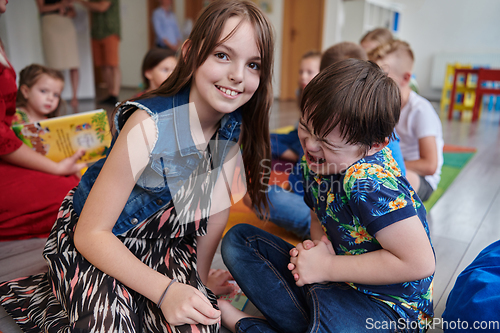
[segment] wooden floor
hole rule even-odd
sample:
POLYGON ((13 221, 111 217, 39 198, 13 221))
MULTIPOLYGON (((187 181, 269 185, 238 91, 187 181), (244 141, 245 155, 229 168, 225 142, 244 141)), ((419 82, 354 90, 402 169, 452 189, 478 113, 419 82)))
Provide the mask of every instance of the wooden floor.
MULTIPOLYGON (((477 123, 461 122, 457 120, 449 121, 442 117, 445 144, 460 145, 477 148, 477 152, 428 214, 430 223, 432 241, 435 249, 437 261, 434 290, 434 300, 436 316, 440 317, 444 310, 447 297, 458 275, 475 257, 483 248, 500 238, 500 230, 498 220, 500 213, 500 149, 499 112, 490 112, 483 115, 477 123)), ((31 240, 8 242, 0 242, 0 281, 29 275, 46 269, 41 254, 44 244, 44 239, 31 239, 31 240)), ((272 129, 295 124, 300 116, 295 102, 276 102, 273 108, 270 125, 272 129)), ((22 332, 0 306, 0 331, 5 333, 22 332)), ((95 109, 94 101, 83 101, 80 105, 80 111, 95 109)), ((223 266, 219 253, 214 260, 214 268, 223 266)), ((121 98, 125 99, 133 95, 134 91, 122 91, 121 98)), ((438 326, 430 332, 443 332, 438 326)))

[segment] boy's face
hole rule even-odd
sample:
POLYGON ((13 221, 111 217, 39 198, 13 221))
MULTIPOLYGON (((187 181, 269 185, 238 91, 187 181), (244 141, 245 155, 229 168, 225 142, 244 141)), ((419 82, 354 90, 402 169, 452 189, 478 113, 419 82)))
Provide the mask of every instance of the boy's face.
POLYGON ((299 86, 301 90, 304 90, 305 86, 319 73, 320 69, 320 57, 310 57, 301 60, 299 71, 299 86))
POLYGON ((324 138, 317 137, 313 132, 312 126, 302 117, 299 124, 298 130, 298 134, 308 166, 313 172, 319 175, 328 175, 341 173, 358 160, 365 156, 362 144, 347 144, 341 136, 337 126, 324 138))

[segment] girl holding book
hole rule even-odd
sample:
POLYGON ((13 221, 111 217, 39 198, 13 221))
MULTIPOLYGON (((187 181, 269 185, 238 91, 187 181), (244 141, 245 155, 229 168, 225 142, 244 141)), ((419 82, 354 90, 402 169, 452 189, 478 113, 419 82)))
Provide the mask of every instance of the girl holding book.
MULTIPOLYGON (((85 165, 76 162, 85 152, 79 151, 73 156, 57 163, 36 152, 21 142, 10 128, 16 111, 16 97, 17 91, 15 71, 10 64, 0 42, 0 190, 0 241, 48 236, 50 230, 57 215, 58 208, 67 191, 78 183, 78 178, 73 175, 85 165)), ((0 0, 0 15, 6 11, 6 0, 0 0)))

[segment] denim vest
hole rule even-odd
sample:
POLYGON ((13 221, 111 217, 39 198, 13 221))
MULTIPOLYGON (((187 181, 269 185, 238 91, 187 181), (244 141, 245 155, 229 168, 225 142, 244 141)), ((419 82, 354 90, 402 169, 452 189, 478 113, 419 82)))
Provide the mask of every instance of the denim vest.
MULTIPOLYGON (((116 235, 124 233, 149 217, 170 201, 196 168, 203 157, 194 144, 191 134, 188 106, 189 100, 189 88, 185 88, 176 95, 168 97, 157 96, 144 100, 126 102, 119 109, 114 120, 118 133, 124 124, 123 117, 125 112, 133 106, 146 111, 156 124, 157 136, 150 154, 149 162, 137 181, 122 212, 119 217, 112 231, 116 235)), ((223 162, 231 147, 238 143, 242 116, 239 109, 222 117, 218 132, 219 156, 215 159, 223 162)), ((107 158, 106 156, 90 167, 83 176, 73 197, 73 203, 76 213, 80 215, 88 195, 107 158)), ((116 139, 116 135, 111 146, 111 150, 116 139)))

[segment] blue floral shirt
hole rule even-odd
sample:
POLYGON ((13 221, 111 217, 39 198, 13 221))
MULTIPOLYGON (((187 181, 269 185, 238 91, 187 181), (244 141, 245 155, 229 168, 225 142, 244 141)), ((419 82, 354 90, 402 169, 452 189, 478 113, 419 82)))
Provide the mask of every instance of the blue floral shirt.
MULTIPOLYGON (((422 223, 430 240, 425 208, 422 203, 400 170, 388 149, 385 148, 379 152, 359 160, 340 174, 320 176, 310 171, 304 158, 301 165, 304 174, 305 202, 317 215, 334 248, 337 255, 357 255, 382 249, 374 235, 383 228, 407 218, 417 215, 422 223)), ((387 304, 403 318, 420 322, 422 326, 433 316, 433 303, 432 299, 433 275, 425 279, 390 285, 366 285, 347 282, 350 286, 387 304)))

